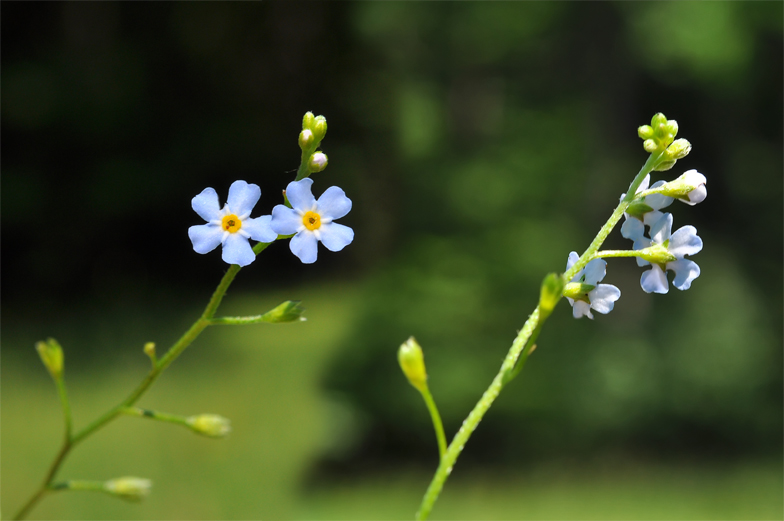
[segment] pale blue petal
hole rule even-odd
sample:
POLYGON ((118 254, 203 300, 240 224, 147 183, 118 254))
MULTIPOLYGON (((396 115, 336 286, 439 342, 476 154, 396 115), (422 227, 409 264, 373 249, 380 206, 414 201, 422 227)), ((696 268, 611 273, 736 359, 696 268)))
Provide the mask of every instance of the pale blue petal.
POLYGON ((255 260, 255 255, 249 243, 247 238, 238 233, 230 233, 223 244, 222 259, 229 264, 236 264, 240 266, 247 266, 255 260))
POLYGON ((654 210, 643 215, 643 220, 644 224, 650 227, 663 217, 663 213, 657 210, 654 210))
POLYGON ((682 199, 680 200, 691 206, 693 206, 701 202, 706 199, 707 193, 707 189, 705 185, 701 185, 696 188, 690 192, 686 195, 687 199, 682 199))
POLYGON ((197 253, 204 254, 214 250, 221 242, 224 231, 220 226, 212 224, 191 226, 188 230, 188 235, 193 244, 193 248, 197 253))
POLYGON ((650 233, 650 237, 653 243, 660 244, 664 243, 666 240, 670 239, 671 231, 673 220, 672 214, 666 212, 661 218, 651 225, 650 233))
POLYGON ((241 180, 233 182, 230 187, 227 202, 229 210, 233 213, 239 216, 245 216, 249 215, 261 196, 261 192, 259 186, 254 184, 250 184, 241 180))
POLYGON ((680 290, 685 290, 689 289, 692 281, 700 275, 700 268, 695 262, 684 259, 668 262, 666 268, 675 272, 675 277, 673 281, 673 285, 680 290))
POLYGON ((702 240, 697 236, 697 232, 695 227, 688 225, 682 227, 675 232, 670 239, 668 247, 668 251, 680 259, 687 255, 693 255, 701 251, 703 244, 702 240))
POLYGON ((664 271, 657 265, 653 263, 652 269, 644 272, 641 277, 641 286, 644 291, 648 293, 652 293, 666 294, 668 291, 668 282, 664 271))
POLYGON ((647 174, 639 186, 635 193, 639 193, 643 191, 648 189, 650 181, 650 174, 647 174))
POLYGON ((568 271, 579 259, 579 255, 574 251, 573 251, 569 254, 566 267, 566 271, 568 271))
MULTIPOLYGON (((645 237, 642 237, 634 242, 633 246, 633 250, 638 251, 636 250, 641 250, 651 246, 651 240, 645 237)), ((649 261, 645 260, 640 257, 636 257, 637 265, 641 267, 649 265, 650 263, 649 261)))
POLYGON ((251 219, 245 219, 242 223, 242 229, 249 233, 252 239, 260 242, 269 243, 277 239, 278 234, 272 229, 270 224, 271 220, 271 216, 269 215, 251 219))
POLYGON ((347 198, 344 191, 336 185, 327 189, 318 199, 318 209, 322 219, 329 218, 333 219, 338 219, 346 215, 351 210, 352 204, 351 200, 347 198))
MULTIPOLYGON (((670 205, 673 201, 674 198, 660 194, 653 194, 645 197, 645 203, 649 206, 654 210, 660 210, 660 209, 670 205)), ((667 183, 663 181, 658 181, 651 186, 651 188, 657 188, 667 183)))
POLYGON ((595 289, 588 293, 588 297, 591 302, 591 307, 599 313, 606 314, 612 310, 616 301, 620 298, 621 294, 620 290, 613 285, 605 284, 600 284, 595 289))
POLYGON ((289 235, 297 233, 303 225, 302 217, 294 210, 283 205, 278 205, 273 208, 270 225, 272 230, 276 233, 282 235, 289 235))
POLYGON ((573 309, 573 317, 577 319, 583 316, 587 316, 588 318, 593 319, 590 306, 587 302, 580 300, 574 302, 573 309))
POLYGON ((606 261, 602 259, 593 259, 588 263, 584 269, 585 279, 585 284, 594 285, 594 286, 606 276, 606 261))
POLYGON ((313 233, 304 229, 302 232, 296 234, 290 241, 290 249, 304 264, 311 264, 317 260, 317 247, 318 241, 313 233))
POLYGON ((341 250, 353 241, 354 233, 351 228, 337 223, 331 223, 327 224, 323 224, 319 229, 321 243, 331 251, 336 252, 341 250))
POLYGON ((621 233, 624 238, 629 239, 634 241, 638 239, 643 237, 645 228, 643 222, 633 217, 627 217, 624 223, 621 228, 621 233))
POLYGON ((289 183, 286 189, 286 196, 294 209, 304 212, 311 210, 314 206, 316 201, 311 192, 311 186, 313 182, 311 178, 306 178, 299 181, 289 183))
POLYGON ((212 188, 207 187, 201 193, 192 199, 192 207, 195 212, 207 222, 220 218, 220 207, 216 191, 212 188))

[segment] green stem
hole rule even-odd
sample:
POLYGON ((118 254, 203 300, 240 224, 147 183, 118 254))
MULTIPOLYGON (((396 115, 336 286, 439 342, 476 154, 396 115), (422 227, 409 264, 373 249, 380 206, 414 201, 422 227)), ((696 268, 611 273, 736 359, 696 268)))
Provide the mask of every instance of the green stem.
POLYGON ((638 257, 642 256, 642 250, 604 250, 596 252, 593 256, 593 258, 615 258, 634 257, 638 257))
POLYGON ((431 417, 436 435, 439 451, 439 457, 443 458, 447 449, 446 439, 441 418, 434 400, 428 388, 426 386, 425 389, 420 392, 425 402, 431 417))
POLYGON ((56 384, 63 411, 64 416, 65 434, 64 438, 67 443, 71 440, 72 432, 72 419, 70 406, 65 386, 64 378, 62 375, 56 380, 56 384))
POLYGON ((128 407, 130 408, 125 408, 121 411, 123 414, 162 421, 179 425, 190 427, 185 417, 176 415, 169 414, 137 407, 128 407))

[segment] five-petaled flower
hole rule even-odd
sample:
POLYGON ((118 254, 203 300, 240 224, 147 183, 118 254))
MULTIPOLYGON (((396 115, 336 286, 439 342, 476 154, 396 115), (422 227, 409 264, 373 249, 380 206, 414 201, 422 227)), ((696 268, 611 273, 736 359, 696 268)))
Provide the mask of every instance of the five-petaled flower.
MULTIPOLYGON (((606 274, 606 262, 602 259, 593 259, 581 270, 575 275, 565 289, 564 293, 572 306, 574 318, 580 318, 584 315, 593 320, 591 309, 603 314, 610 312, 621 295, 620 290, 613 285, 605 284, 598 284, 606 274)), ((566 268, 567 272, 579 259, 577 252, 570 252, 566 268)))
POLYGON ((315 262, 317 258, 317 244, 320 240, 324 246, 331 251, 338 252, 353 241, 354 233, 352 229, 332 221, 346 215, 351 209, 352 203, 343 190, 335 186, 328 188, 317 201, 311 193, 312 179, 307 178, 287 184, 286 195, 292 208, 282 205, 274 206, 272 213, 271 227, 277 234, 284 235, 296 234, 290 240, 290 249, 302 262, 307 264, 315 262))
POLYGON ((701 251, 703 244, 694 227, 689 225, 679 228, 676 232, 671 234, 673 219, 672 214, 666 212, 658 221, 651 226, 651 239, 643 238, 640 242, 640 247, 635 243, 635 250, 650 248, 655 251, 649 257, 651 261, 640 259, 643 265, 651 265, 652 269, 644 272, 641 277, 641 286, 644 291, 664 294, 668 292, 668 282, 665 271, 670 270, 676 274, 672 284, 677 288, 683 290, 689 289, 691 282, 700 275, 700 268, 694 261, 684 259, 684 255, 693 255, 701 251), (656 262, 655 256, 662 258, 660 262, 656 262))
POLYGON ((250 218, 250 213, 262 194, 257 185, 238 180, 231 184, 226 205, 221 209, 216 191, 212 188, 207 188, 192 199, 192 209, 208 224, 191 226, 187 232, 197 253, 204 254, 214 250, 219 244, 223 244, 222 259, 227 263, 245 266, 254 261, 255 255, 248 241, 249 239, 269 243, 276 239, 277 235, 270 226, 271 216, 267 215, 256 218, 250 218))

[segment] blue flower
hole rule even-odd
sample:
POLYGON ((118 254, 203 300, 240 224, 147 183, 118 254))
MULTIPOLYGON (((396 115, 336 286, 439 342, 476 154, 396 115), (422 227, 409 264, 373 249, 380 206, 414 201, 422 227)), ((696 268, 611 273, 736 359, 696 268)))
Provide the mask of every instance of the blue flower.
POLYGON ((222 243, 222 259, 229 264, 247 265, 255 260, 255 255, 247 239, 268 243, 277 239, 277 234, 270 227, 271 216, 267 215, 256 218, 249 218, 251 212, 261 195, 260 187, 238 179, 231 185, 227 202, 221 210, 216 190, 208 187, 192 199, 192 209, 208 224, 191 226, 187 232, 197 253, 204 254, 213 250, 222 243))
MULTIPOLYGON (((602 259, 593 259, 580 271, 575 275, 565 290, 565 295, 572 306, 574 319, 586 316, 593 320, 591 309, 603 314, 609 313, 614 308, 614 302, 620 298, 621 294, 619 289, 613 285, 605 284, 597 284, 606 276, 606 262, 602 259), (583 289, 589 289, 585 293, 583 289)), ((570 252, 566 268, 567 272, 579 258, 577 252, 570 252)))
MULTIPOLYGON (((673 202, 673 198, 660 194, 652 194, 643 198, 640 202, 645 210, 643 214, 631 215, 625 211, 625 221, 621 228, 621 233, 623 237, 634 241, 633 249, 641 249, 644 240, 648 240, 644 237, 645 225, 650 226, 661 218, 664 214, 659 210, 668 206, 673 202)), ((650 181, 650 175, 646 175, 636 192, 638 194, 648 189, 650 181)), ((657 188, 664 185, 666 181, 660 180, 655 183, 651 188, 657 188)), ((644 266, 644 265, 638 257, 637 261, 639 266, 644 266)), ((622 193, 621 200, 626 195, 622 193)))
POLYGON ((343 190, 335 186, 328 188, 317 201, 311 191, 312 179, 306 178, 300 181, 290 182, 286 189, 286 195, 293 208, 281 204, 273 208, 271 224, 272 230, 281 235, 297 234, 290 240, 290 249, 303 263, 310 264, 317 260, 317 244, 319 240, 328 250, 338 252, 353 241, 354 233, 352 229, 332 221, 346 215, 351 209, 352 203, 343 190))
POLYGON ((665 271, 670 270, 676 274, 672 284, 678 289, 683 290, 689 289, 691 282, 700 275, 700 268, 694 261, 684 259, 684 255, 693 255, 701 251, 703 244, 702 240, 698 237, 696 228, 690 225, 682 227, 675 232, 671 234, 673 219, 672 214, 666 213, 650 227, 651 239, 642 238, 639 249, 635 240, 635 250, 658 245, 664 248, 673 260, 661 263, 651 262, 638 258, 642 265, 651 265, 652 269, 644 272, 641 277, 641 286, 644 291, 664 294, 668 292, 668 281, 665 271))

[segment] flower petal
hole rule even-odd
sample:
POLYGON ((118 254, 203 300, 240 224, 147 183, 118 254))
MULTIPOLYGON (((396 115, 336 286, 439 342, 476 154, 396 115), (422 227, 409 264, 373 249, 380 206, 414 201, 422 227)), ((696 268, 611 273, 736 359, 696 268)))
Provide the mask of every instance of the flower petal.
POLYGON ((643 237, 644 233, 644 223, 636 218, 631 217, 627 217, 625 222, 621 227, 621 233, 624 238, 632 240, 636 240, 643 237))
POLYGON ((679 290, 685 290, 689 289, 692 281, 700 275, 700 268, 696 263, 690 260, 682 259, 670 262, 666 264, 667 269, 675 272, 675 277, 672 284, 679 290))
POLYGON ((303 226, 302 218, 298 212, 283 205, 278 205, 273 208, 270 224, 272 230, 276 233, 282 235, 289 235, 297 233, 303 226))
POLYGON ((648 189, 650 182, 650 174, 647 174, 639 186, 635 193, 639 193, 643 191, 648 189))
POLYGON ((687 194, 688 200, 680 199, 691 206, 693 206, 701 202, 706 199, 707 193, 707 189, 705 185, 700 185, 692 191, 687 194))
POLYGON ((204 189, 201 193, 192 199, 192 207, 195 212, 207 222, 220 218, 220 207, 217 193, 214 189, 209 187, 204 189))
POLYGON ((224 231, 220 226, 212 224, 206 224, 204 225, 198 225, 189 227, 188 231, 188 235, 193 244, 193 248, 197 253, 204 254, 214 250, 221 242, 224 231))
POLYGON ((650 233, 650 237, 653 243, 660 244, 664 243, 666 240, 670 239, 671 231, 673 220, 672 214, 666 212, 662 217, 651 225, 650 233))
POLYGON ((654 292, 652 293, 666 294, 668 291, 668 282, 664 271, 657 265, 653 263, 652 269, 644 272, 641 277, 641 286, 644 291, 648 293, 654 292))
POLYGON ((248 216, 258 201, 261 195, 260 189, 258 185, 248 183, 239 179, 230 186, 227 202, 228 207, 231 212, 239 216, 248 216))
POLYGON ((676 258, 682 259, 686 255, 693 255, 701 251, 703 244, 702 240, 697 236, 697 232, 695 227, 688 225, 680 228, 671 236, 668 248, 669 252, 676 256, 676 258))
POLYGON ((275 241, 278 235, 270 226, 271 218, 270 214, 256 218, 250 219, 246 219, 242 221, 242 229, 249 233, 252 239, 261 242, 269 243, 275 241))
MULTIPOLYGON (((660 194, 653 194, 645 197, 645 203, 649 206, 654 210, 660 210, 660 209, 670 205, 673 201, 674 198, 660 194)), ((663 186, 667 182, 663 181, 658 181, 651 186, 651 188, 658 188, 659 186, 663 186)))
POLYGON ((255 260, 255 255, 249 243, 247 238, 238 233, 230 233, 223 244, 222 259, 229 264, 237 264, 241 266, 247 266, 255 260))
POLYGON ((320 215, 324 218, 338 219, 346 215, 351 209, 352 205, 352 201, 346 197, 345 192, 340 188, 336 186, 332 186, 325 191, 318 199, 318 208, 320 215))
POLYGON ((591 307, 587 302, 580 300, 574 302, 573 309, 573 317, 577 319, 583 316, 587 316, 588 318, 593 319, 593 315, 591 313, 591 307))
POLYGON ((354 233, 352 228, 336 223, 331 223, 327 224, 323 224, 319 229, 321 242, 328 250, 335 252, 339 251, 352 242, 354 237, 354 233))
POLYGON ((588 293, 588 297, 591 302, 591 308, 600 313, 605 314, 611 311, 614 306, 614 302, 620 298, 621 292, 616 286, 607 284, 600 284, 595 289, 588 293))
POLYGON ((648 212, 644 215, 643 220, 644 224, 650 227, 665 215, 660 211, 656 210, 652 210, 654 211, 648 212))
MULTIPOLYGON (((566 272, 567 271, 579 260, 579 256, 576 251, 571 251, 568 257, 566 268, 566 272)), ((571 281, 575 281, 576 277, 571 281)))
POLYGON ((602 259, 593 259, 588 263, 584 269, 585 279, 584 284, 595 285, 605 277, 606 273, 606 261, 602 259))
POLYGON ((290 249, 303 263, 308 264, 315 262, 317 259, 317 247, 318 241, 312 231, 303 230, 295 235, 290 241, 290 249))
POLYGON ((286 189, 286 196, 294 209, 304 212, 311 210, 314 206, 316 202, 312 194, 311 187, 313 180, 309 178, 306 178, 299 181, 296 181, 289 183, 286 189))

